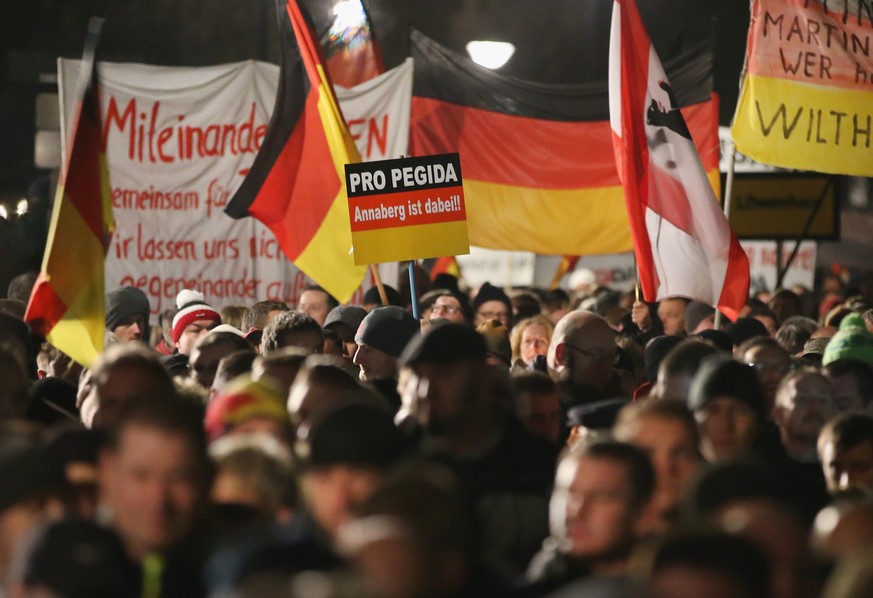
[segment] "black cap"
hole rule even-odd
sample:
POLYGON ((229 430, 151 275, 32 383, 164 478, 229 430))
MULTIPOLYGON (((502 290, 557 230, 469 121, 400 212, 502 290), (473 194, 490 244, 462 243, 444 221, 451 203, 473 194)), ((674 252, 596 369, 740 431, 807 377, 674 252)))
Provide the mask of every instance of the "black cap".
POLYGON ((323 324, 323 328, 327 329, 333 325, 339 323, 343 324, 352 330, 353 335, 357 331, 364 318, 368 315, 366 310, 361 307, 348 305, 341 305, 332 309, 327 315, 323 324))
POLYGON ((132 598, 139 595, 140 585, 139 569, 126 558, 123 543, 114 532, 89 520, 69 519, 38 528, 22 547, 21 559, 13 568, 12 577, 20 580, 27 586, 43 586, 48 588, 56 595, 68 598, 132 598))
POLYGON ((401 446, 400 434, 388 410, 375 405, 362 402, 342 403, 339 407, 325 412, 314 421, 303 443, 303 451, 298 453, 304 464, 310 467, 320 467, 340 464, 355 465, 363 467, 386 468, 399 457, 401 446))
POLYGON ((48 376, 33 383, 31 400, 28 404, 25 416, 28 420, 35 421, 47 425, 51 425, 58 422, 80 422, 79 411, 76 405, 77 386, 61 378, 53 376, 48 376))
POLYGON ((420 324, 417 319, 408 312, 396 306, 387 306, 374 309, 362 320, 355 336, 355 342, 367 345, 394 357, 399 357, 408 343, 420 330, 420 324))
POLYGON ((442 363, 455 363, 468 360, 485 362, 487 349, 485 341, 480 334, 473 329, 459 324, 447 323, 433 327, 423 335, 419 335, 412 339, 400 359, 404 365, 412 365, 423 362, 442 363))
POLYGON ((757 375, 752 367, 734 360, 729 356, 718 353, 705 358, 694 378, 688 394, 688 407, 693 411, 698 409, 717 396, 727 396, 747 403, 754 411, 762 422, 766 419, 766 401, 757 375))
POLYGON ((725 331, 731 336, 734 345, 738 346, 748 339, 759 336, 770 336, 763 323, 754 318, 746 317, 748 318, 739 318, 734 322, 729 324, 725 327, 725 331))
POLYGON ((682 341, 681 337, 669 335, 661 335, 652 339, 647 343, 643 354, 643 358, 647 381, 654 382, 656 379, 660 363, 669 352, 673 348, 682 341))
POLYGON ((0 512, 25 499, 33 493, 43 490, 62 487, 66 480, 63 468, 59 459, 46 448, 25 437, 4 438, 0 451, 0 512))
POLYGON ((628 404, 628 399, 624 398, 609 398, 582 405, 578 405, 569 409, 567 413, 567 423, 571 426, 582 426, 586 428, 600 430, 611 429, 617 420, 618 414, 623 407, 628 404))
MULTIPOLYGON (((374 304, 379 305, 383 305, 377 286, 373 286, 365 292, 362 302, 365 305, 369 305, 374 304)), ((390 305, 402 307, 402 301, 399 292, 394 288, 388 285, 383 285, 388 303, 390 305)))
POLYGON ((733 349, 733 339, 728 333, 722 330, 712 329, 707 329, 695 334, 690 337, 693 338, 700 338, 711 342, 717 346, 721 350, 728 353, 732 353, 733 349))

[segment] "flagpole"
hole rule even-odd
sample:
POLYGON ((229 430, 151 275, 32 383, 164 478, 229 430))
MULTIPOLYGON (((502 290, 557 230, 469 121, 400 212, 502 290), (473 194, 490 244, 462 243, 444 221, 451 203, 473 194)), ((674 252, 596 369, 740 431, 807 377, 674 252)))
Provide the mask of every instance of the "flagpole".
POLYGON ((415 260, 409 260, 408 267, 410 290, 410 298, 412 310, 412 314, 416 320, 420 319, 420 316, 418 304, 417 290, 415 276, 415 260))
MULTIPOLYGON (((726 178, 724 205, 724 211, 726 219, 730 222, 730 216, 732 204, 732 195, 735 171, 735 164, 736 148, 731 134, 729 141, 728 170, 726 178)), ((722 326, 722 314, 715 305, 714 329, 720 330, 722 326)))
POLYGON ((634 273, 635 275, 634 285, 635 297, 635 302, 640 302, 640 279, 637 262, 635 249, 632 252, 634 273))

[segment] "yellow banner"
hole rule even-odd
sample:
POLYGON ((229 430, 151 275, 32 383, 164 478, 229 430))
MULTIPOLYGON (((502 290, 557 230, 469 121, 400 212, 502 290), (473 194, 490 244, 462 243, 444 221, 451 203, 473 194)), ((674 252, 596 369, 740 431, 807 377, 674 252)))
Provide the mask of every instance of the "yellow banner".
POLYGON ((743 83, 732 133, 738 150, 759 162, 776 166, 838 174, 873 176, 873 60, 870 53, 873 34, 873 14, 860 3, 840 3, 839 10, 814 0, 754 0, 747 49, 747 75, 743 83))

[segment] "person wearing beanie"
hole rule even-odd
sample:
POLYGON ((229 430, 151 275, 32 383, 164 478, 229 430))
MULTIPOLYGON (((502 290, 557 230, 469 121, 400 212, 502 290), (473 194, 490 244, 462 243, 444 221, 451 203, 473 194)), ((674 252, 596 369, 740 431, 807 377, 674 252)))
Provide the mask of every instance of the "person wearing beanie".
POLYGON ((351 518, 354 508, 368 498, 381 482, 389 467, 401 457, 401 436, 388 410, 377 406, 367 397, 372 391, 361 389, 348 394, 348 399, 320 413, 308 429, 302 429, 295 446, 298 460, 301 466, 301 488, 307 510, 321 531, 332 537, 351 518))
POLYGON ((474 326, 478 326, 487 321, 495 319, 499 320, 504 326, 511 327, 513 308, 511 300, 503 290, 486 281, 480 288, 473 301, 472 306, 474 314, 474 326))
POLYGON ((764 429, 767 415, 765 398, 755 371, 751 366, 740 363, 722 354, 716 354, 704 359, 691 385, 688 395, 688 405, 697 420, 701 443, 701 451, 705 459, 711 463, 747 456, 752 453, 764 429))
POLYGON ((178 353, 186 356, 190 355, 196 341, 218 325, 222 323, 219 312, 205 302, 205 296, 197 290, 184 289, 178 293, 176 300, 178 311, 173 319, 172 328, 172 338, 178 353))
POLYGON ((124 286, 109 292, 105 297, 105 320, 106 330, 112 332, 120 342, 140 341, 147 340, 150 307, 148 298, 141 289, 130 286, 124 286))
POLYGON ((361 322, 354 338, 358 346, 353 358, 353 363, 359 367, 359 376, 361 380, 371 383, 389 402, 396 411, 400 406, 400 398, 396 388, 398 372, 398 359, 406 346, 413 337, 420 332, 420 323, 408 312, 396 306, 388 306, 374 308, 361 322))
POLYGON ((834 361, 841 359, 852 359, 873 365, 873 335, 867 329, 865 321, 861 315, 853 313, 846 316, 842 321, 837 332, 831 339, 825 348, 822 359, 822 365, 825 366, 834 361))
POLYGON ((290 420, 285 404, 286 400, 278 386, 268 379, 253 380, 249 375, 243 375, 232 382, 208 404, 205 417, 204 425, 208 441, 212 443, 222 437, 232 434, 265 433, 290 446, 291 442, 291 433, 290 420))

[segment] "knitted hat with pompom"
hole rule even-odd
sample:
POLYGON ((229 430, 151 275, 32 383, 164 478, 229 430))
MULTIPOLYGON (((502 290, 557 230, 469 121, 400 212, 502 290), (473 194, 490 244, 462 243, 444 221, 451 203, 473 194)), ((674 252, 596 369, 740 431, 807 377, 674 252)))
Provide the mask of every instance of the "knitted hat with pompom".
POLYGON ((184 289, 178 293, 176 300, 176 305, 179 310, 173 319, 172 336, 174 342, 178 342, 185 328, 192 323, 203 320, 209 320, 221 323, 221 317, 219 313, 205 302, 205 297, 201 292, 189 289, 184 289))

